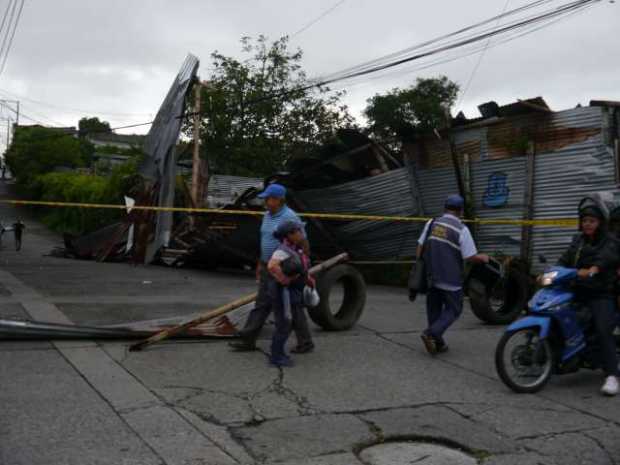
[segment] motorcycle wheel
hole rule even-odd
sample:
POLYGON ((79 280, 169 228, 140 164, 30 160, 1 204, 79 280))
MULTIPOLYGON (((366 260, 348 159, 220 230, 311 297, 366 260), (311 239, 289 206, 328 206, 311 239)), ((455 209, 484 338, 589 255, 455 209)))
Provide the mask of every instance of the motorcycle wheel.
POLYGON ((519 393, 534 393, 540 391, 549 380, 553 371, 554 361, 554 353, 548 338, 540 339, 538 328, 525 328, 514 331, 504 333, 497 346, 495 356, 496 370, 501 380, 513 391, 519 393))

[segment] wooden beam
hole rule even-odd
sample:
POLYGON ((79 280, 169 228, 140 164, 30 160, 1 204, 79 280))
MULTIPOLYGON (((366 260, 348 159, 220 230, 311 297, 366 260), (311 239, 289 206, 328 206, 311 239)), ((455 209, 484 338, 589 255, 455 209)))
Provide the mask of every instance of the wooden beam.
POLYGON ((193 148, 192 181, 191 186, 191 196, 194 207, 199 208, 203 205, 206 164, 200 157, 200 148, 201 126, 202 120, 201 107, 202 83, 198 82, 194 85, 195 94, 194 109, 193 148))
MULTIPOLYGON (((191 328, 199 325, 230 312, 242 306, 255 301, 258 293, 253 293, 212 310, 207 311, 196 318, 168 329, 163 330, 144 340, 130 346, 129 351, 139 351, 151 345, 176 335, 182 333, 191 328)), ((315 275, 344 261, 348 260, 348 255, 343 253, 312 267, 308 272, 311 275, 315 275)))
MULTIPOLYGON (((534 194, 535 172, 535 144, 531 140, 528 144, 528 148, 526 156, 526 181, 524 199, 524 220, 529 220, 533 219, 534 211, 534 194)), ((522 225, 521 244, 521 259, 526 263, 530 264, 531 254, 532 225, 522 225)))

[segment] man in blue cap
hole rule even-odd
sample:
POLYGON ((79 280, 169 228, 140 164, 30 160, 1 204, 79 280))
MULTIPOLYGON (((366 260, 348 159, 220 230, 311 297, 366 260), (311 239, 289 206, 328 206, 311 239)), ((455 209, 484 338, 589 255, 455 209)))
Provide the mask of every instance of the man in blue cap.
MULTIPOLYGON (((234 341, 229 344, 233 349, 240 351, 251 351, 256 350, 256 341, 271 311, 271 302, 268 290, 269 273, 267 269, 267 264, 276 250, 280 246, 280 242, 274 234, 280 224, 291 221, 304 225, 298 215, 286 205, 286 188, 278 183, 268 185, 258 197, 265 200, 266 211, 260 229, 260 257, 257 264, 256 277, 259 287, 254 309, 250 313, 243 329, 237 333, 241 341, 234 341)), ((295 322, 294 329, 297 339, 297 347, 293 349, 294 353, 304 353, 312 351, 314 348, 305 312, 300 312, 299 318, 295 322)), ((304 238, 303 245, 306 255, 310 255, 308 242, 304 238)))
POLYGON ((421 335, 422 340, 428 352, 433 355, 447 351, 447 345, 442 335, 458 318, 462 312, 463 302, 463 293, 462 289, 463 279, 464 260, 480 263, 488 263, 489 255, 478 253, 470 231, 461 221, 464 205, 464 199, 459 195, 450 195, 445 202, 445 211, 443 215, 427 223, 419 239, 417 253, 418 259, 423 253, 429 280, 429 288, 427 296, 427 309, 428 327, 421 335))

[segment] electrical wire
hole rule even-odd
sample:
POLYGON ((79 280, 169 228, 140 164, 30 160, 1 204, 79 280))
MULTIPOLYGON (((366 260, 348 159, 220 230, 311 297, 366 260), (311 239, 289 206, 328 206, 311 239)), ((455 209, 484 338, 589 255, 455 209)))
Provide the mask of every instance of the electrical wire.
POLYGON ((5 89, 0 89, 0 93, 3 93, 21 101, 25 101, 37 105, 60 110, 70 113, 85 115, 93 114, 94 115, 117 116, 145 116, 153 114, 151 113, 137 113, 115 112, 111 112, 96 110, 91 110, 68 107, 63 106, 52 103, 34 99, 13 93, 5 89))
MULTIPOLYGON (((490 37, 486 43, 484 48, 480 54, 476 63, 470 74, 469 78, 465 86, 462 91, 457 104, 457 108, 460 106, 466 95, 480 66, 488 50, 491 39, 490 37)), ((506 1, 502 10, 502 14, 507 10, 510 0, 506 0, 506 1)), ((499 18, 496 24, 498 25, 500 21, 499 18)))
POLYGON ((327 16, 345 2, 347 0, 340 0, 335 4, 317 17, 295 32, 289 36, 291 39, 295 37, 304 32, 315 24, 327 16))
POLYGON ((534 27, 530 27, 498 40, 492 40, 489 46, 484 45, 473 48, 462 53, 437 60, 421 64, 416 64, 396 71, 376 73, 378 75, 371 77, 366 77, 364 81, 357 79, 352 79, 340 81, 340 85, 335 87, 335 89, 346 87, 349 88, 365 84, 368 82, 412 73, 416 71, 427 69, 435 66, 451 62, 480 53, 485 47, 489 49, 507 43, 538 31, 566 19, 570 16, 582 13, 586 10, 594 6, 594 4, 590 4, 577 11, 570 12, 563 16, 534 27))
POLYGON ((578 0, 557 8, 543 13, 534 17, 514 22, 475 36, 457 40, 453 43, 445 45, 440 45, 433 49, 420 51, 413 55, 406 55, 394 60, 378 63, 370 67, 363 66, 360 70, 346 71, 320 79, 320 81, 310 84, 305 90, 314 87, 324 86, 336 81, 354 77, 361 76, 397 66, 436 54, 484 40, 525 26, 552 18, 582 7, 590 3, 602 1, 600 0, 578 0))
POLYGON ((13 42, 15 35, 22 13, 25 2, 25 0, 21 0, 19 9, 16 20, 15 20, 13 28, 7 48, 3 58, 2 63, 0 67, 0 76, 4 71, 13 42))
POLYGON ((6 28, 2 31, 2 42, 0 46, 0 61, 3 60, 3 56, 5 55, 7 47, 13 26, 16 11, 17 11, 18 0, 12 1, 11 10, 9 14, 8 21, 6 24, 6 28))
MULTIPOLYGON (((397 52, 322 78, 318 78, 300 87, 278 91, 262 97, 243 102, 247 105, 297 94, 301 97, 309 90, 326 86, 337 82, 348 81, 371 74, 379 73, 404 64, 416 61, 439 54, 473 46, 475 51, 470 50, 470 54, 480 51, 479 42, 488 41, 497 36, 501 38, 495 43, 482 46, 491 47, 539 30, 572 14, 582 11, 588 7, 602 0, 576 0, 555 8, 524 18, 519 18, 501 26, 489 28, 479 33, 463 37, 458 37, 459 32, 472 30, 476 26, 485 25, 499 18, 507 17, 554 1, 555 0, 538 0, 529 4, 493 17, 477 24, 406 49, 407 53, 397 52), (456 38, 447 43, 440 43, 447 38, 451 38, 456 38), (436 44, 435 48, 427 48, 427 44, 436 44), (418 53, 412 55, 408 52, 418 50, 418 53), (386 56, 395 59, 385 60, 386 56)), ((125 125, 110 129, 116 130, 140 127, 153 124, 155 120, 147 122, 125 125)), ((204 113, 192 112, 186 112, 178 118, 181 118, 204 113)), ((443 60, 454 60, 464 57, 461 50, 460 54, 443 60)), ((434 66, 432 62, 420 66, 434 66)), ((76 134, 62 134, 59 136, 75 135, 76 134)))
POLYGON ((3 17, 2 21, 0 25, 0 35, 2 35, 2 30, 3 32, 4 28, 9 11, 10 10, 14 0, 9 0, 5 11, 3 17))
MULTIPOLYGON (((263 101, 290 96, 296 94, 302 96, 309 90, 316 88, 321 88, 334 83, 372 74, 435 55, 474 44, 496 36, 506 35, 510 32, 569 14, 591 4, 598 3, 602 0, 577 0, 532 16, 515 20, 498 28, 491 28, 479 34, 455 39, 446 44, 440 44, 433 48, 420 50, 415 54, 399 55, 397 59, 385 62, 384 57, 371 61, 374 65, 369 67, 365 64, 323 77, 315 79, 300 87, 278 91, 244 102, 245 105, 259 103, 263 101)), ((534 5, 541 5, 555 0, 539 0, 532 3, 493 17, 492 19, 513 15, 515 11, 524 11, 534 5)), ((439 42, 445 37, 453 37, 457 33, 451 33, 405 50, 419 49, 425 44, 439 42)), ((186 113, 186 116, 195 115, 196 112, 186 113)), ((486 24, 490 21, 487 20, 477 24, 486 24)), ((470 30, 471 26, 460 30, 470 30)), ((387 56, 394 57, 395 53, 387 56)))
POLYGON ((411 52, 422 49, 428 46, 438 44, 448 39, 462 35, 467 32, 474 30, 508 17, 557 1, 558 0, 538 0, 523 6, 490 18, 458 30, 409 47, 366 62, 343 70, 337 73, 322 77, 327 80, 330 76, 362 70, 386 61, 397 58, 411 52))

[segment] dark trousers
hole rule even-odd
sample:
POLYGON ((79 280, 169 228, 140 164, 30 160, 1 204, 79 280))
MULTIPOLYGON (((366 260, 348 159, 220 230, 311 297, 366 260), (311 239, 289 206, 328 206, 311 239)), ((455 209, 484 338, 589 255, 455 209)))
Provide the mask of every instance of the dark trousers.
MULTIPOLYGON (((257 297, 254 308, 250 313, 242 330, 238 333, 240 337, 250 343, 254 343, 258 338, 263 327, 272 310, 272 302, 269 290, 269 274, 265 263, 261 268, 257 297)), ((304 345, 312 343, 312 339, 305 311, 303 307, 293 309, 293 315, 292 328, 296 335, 298 345, 304 345)))
POLYGON ((432 288, 428 290, 427 299, 427 308, 428 328, 425 332, 434 337, 439 344, 444 344, 443 335, 448 328, 456 321, 462 312, 463 304, 463 291, 448 291, 436 288, 432 288))
POLYGON ((588 301, 588 305, 592 313, 594 328, 597 336, 603 370, 607 376, 611 375, 616 376, 620 375, 618 367, 618 359, 615 338, 613 334, 617 320, 616 319, 616 304, 615 299, 611 298, 593 298, 588 301))

